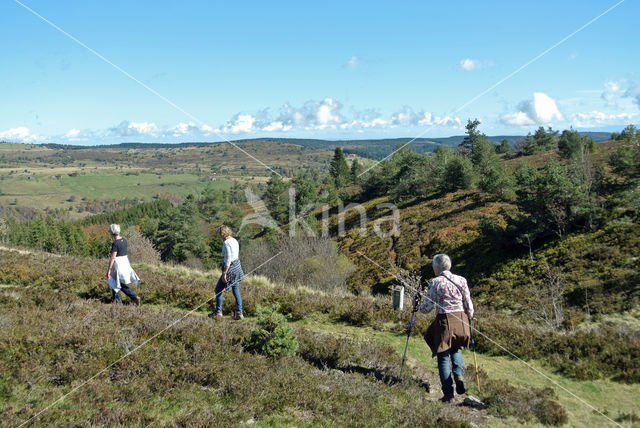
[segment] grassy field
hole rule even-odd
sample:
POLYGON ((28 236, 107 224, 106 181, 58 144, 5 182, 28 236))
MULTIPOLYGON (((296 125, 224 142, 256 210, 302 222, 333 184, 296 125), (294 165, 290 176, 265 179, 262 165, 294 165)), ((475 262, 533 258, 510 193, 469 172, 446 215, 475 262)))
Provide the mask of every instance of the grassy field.
POLYGON ((70 176, 74 171, 69 168, 60 168, 52 171, 30 170, 31 175, 15 174, 5 177, 0 183, 0 203, 4 205, 16 204, 42 210, 53 209, 72 210, 72 217, 78 217, 78 208, 89 205, 91 201, 108 199, 119 200, 136 198, 142 200, 171 195, 185 196, 191 193, 197 193, 206 186, 212 186, 220 188, 227 188, 231 186, 231 182, 227 180, 204 181, 196 174, 156 174, 133 171, 122 173, 116 170, 106 168, 96 171, 89 171, 70 176))
POLYGON ((228 144, 211 144, 176 147, 152 147, 134 148, 120 147, 52 148, 44 146, 6 143, 0 143, 0 206, 17 208, 22 207, 37 211, 43 210, 68 212, 69 217, 78 218, 87 215, 85 211, 100 212, 112 201, 127 200, 148 200, 154 197, 166 197, 181 198, 191 193, 196 193, 209 184, 227 188, 232 182, 257 184, 266 182, 274 170, 284 176, 307 171, 326 171, 332 155, 330 151, 303 147, 292 144, 269 141, 237 142, 238 148, 228 144))

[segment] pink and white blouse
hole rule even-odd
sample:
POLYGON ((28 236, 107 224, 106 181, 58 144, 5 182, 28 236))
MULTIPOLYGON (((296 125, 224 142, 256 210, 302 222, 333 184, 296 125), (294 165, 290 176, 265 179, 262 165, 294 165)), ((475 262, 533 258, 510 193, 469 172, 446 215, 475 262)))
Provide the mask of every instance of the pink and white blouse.
POLYGON ((453 274, 448 270, 442 272, 439 276, 429 281, 427 294, 425 303, 419 306, 419 310, 423 313, 428 313, 436 306, 436 314, 443 314, 457 312, 466 312, 469 317, 473 317, 474 309, 466 279, 464 277, 453 274))

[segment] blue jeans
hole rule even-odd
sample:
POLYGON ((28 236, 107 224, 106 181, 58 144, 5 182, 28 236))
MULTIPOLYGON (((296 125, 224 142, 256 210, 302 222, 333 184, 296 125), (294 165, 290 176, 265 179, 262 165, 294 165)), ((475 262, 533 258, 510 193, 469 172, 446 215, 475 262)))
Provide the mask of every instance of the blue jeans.
POLYGON ((464 376, 464 373, 462 357, 462 352, 458 350, 450 349, 448 350, 437 354, 438 367, 443 394, 446 396, 452 396, 454 392, 453 381, 451 374, 450 360, 453 368, 453 374, 456 379, 462 380, 464 376))
MULTIPOLYGON (((216 297, 216 311, 222 311, 223 299, 223 291, 229 284, 224 284, 221 277, 218 282, 215 289, 216 297)), ((239 290, 239 282, 235 282, 231 287, 236 303, 236 311, 242 313, 242 301, 239 290)))
MULTIPOLYGON (((137 298, 136 294, 128 287, 128 285, 120 283, 121 291, 124 292, 130 299, 135 301, 137 298)), ((122 303, 120 292, 117 292, 112 289, 112 295, 113 299, 114 299, 120 303, 122 303)))

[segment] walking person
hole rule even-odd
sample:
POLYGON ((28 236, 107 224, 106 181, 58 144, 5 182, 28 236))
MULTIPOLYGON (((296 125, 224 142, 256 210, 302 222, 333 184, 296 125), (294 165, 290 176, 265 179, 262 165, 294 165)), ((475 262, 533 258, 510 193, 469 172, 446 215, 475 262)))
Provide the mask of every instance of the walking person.
POLYGON ((217 230, 223 241, 222 255, 223 253, 222 273, 215 288, 216 298, 216 309, 214 313, 210 313, 208 317, 222 317, 223 293, 225 289, 231 287, 236 303, 236 310, 232 317, 237 320, 243 319, 242 306, 242 301, 239 289, 240 281, 244 280, 244 274, 240 263, 239 254, 239 245, 237 240, 232 237, 232 231, 228 226, 222 225, 217 230))
POLYGON ((120 291, 124 292, 135 304, 140 305, 140 298, 129 288, 129 284, 134 284, 137 286, 140 280, 136 273, 131 266, 127 254, 128 245, 126 239, 120 235, 120 226, 117 224, 111 224, 108 230, 112 237, 113 241, 111 248, 107 277, 108 284, 112 290, 113 303, 122 304, 120 291))
POLYGON ((439 254, 433 257, 433 269, 436 277, 430 280, 425 302, 417 308, 423 313, 427 313, 436 308, 436 317, 423 336, 432 352, 432 357, 437 356, 438 368, 443 396, 440 400, 447 403, 454 398, 454 379, 456 394, 465 394, 464 373, 461 350, 469 346, 470 338, 470 326, 469 321, 475 315, 466 278, 450 273, 451 265, 451 259, 445 254, 439 254))

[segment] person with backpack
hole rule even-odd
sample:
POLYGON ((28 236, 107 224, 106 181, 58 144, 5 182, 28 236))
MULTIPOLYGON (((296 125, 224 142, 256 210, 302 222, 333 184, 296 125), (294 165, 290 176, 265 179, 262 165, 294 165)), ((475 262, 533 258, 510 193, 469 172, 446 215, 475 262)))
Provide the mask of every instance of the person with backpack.
POLYGON ((444 402, 450 402, 454 397, 454 379, 456 393, 460 395, 466 393, 464 381, 464 373, 461 350, 469 346, 470 338, 470 321, 474 315, 474 309, 466 279, 450 272, 451 266, 451 259, 445 254, 437 254, 433 259, 433 269, 436 277, 429 281, 425 302, 418 306, 418 310, 425 314, 436 308, 436 317, 423 335, 432 352, 432 357, 437 356, 439 374, 443 396, 440 400, 444 402), (453 380, 451 375, 453 370, 453 380))

